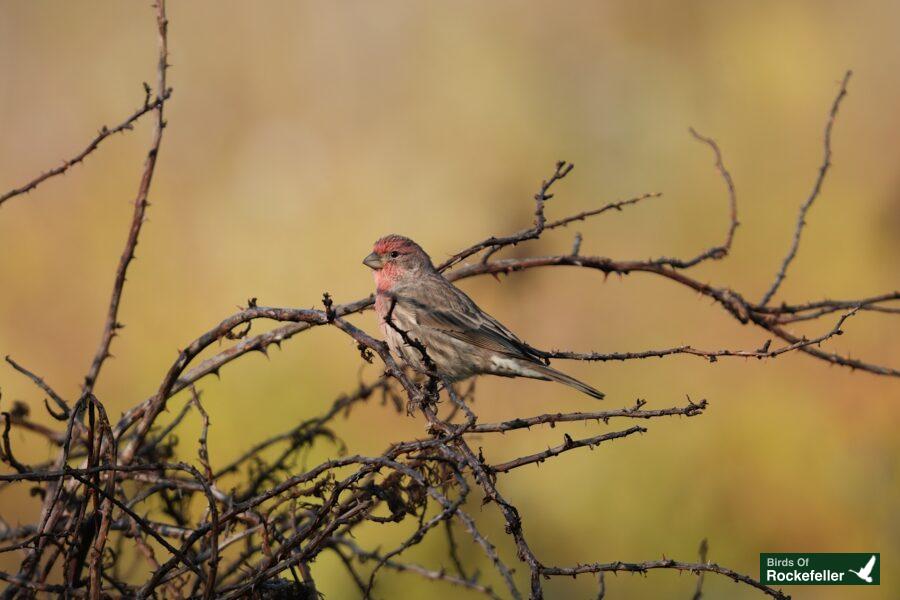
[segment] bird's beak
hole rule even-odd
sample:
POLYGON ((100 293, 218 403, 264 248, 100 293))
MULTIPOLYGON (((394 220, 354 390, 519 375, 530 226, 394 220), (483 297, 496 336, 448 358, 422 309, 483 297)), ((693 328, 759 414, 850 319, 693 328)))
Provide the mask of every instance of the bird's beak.
POLYGON ((380 256, 373 252, 366 257, 362 262, 367 266, 374 270, 377 270, 383 267, 382 261, 380 256))

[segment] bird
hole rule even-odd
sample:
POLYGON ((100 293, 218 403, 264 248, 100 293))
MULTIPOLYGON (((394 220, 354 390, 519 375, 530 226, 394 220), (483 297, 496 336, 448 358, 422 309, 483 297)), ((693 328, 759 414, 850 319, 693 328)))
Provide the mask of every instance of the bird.
POLYGON ((850 569, 848 571, 858 576, 859 578, 868 583, 872 583, 873 579, 871 575, 876 562, 876 556, 872 555, 866 565, 858 571, 850 569))
POLYGON ((381 331, 392 354, 416 371, 436 377, 449 384, 483 374, 511 377, 522 377, 561 383, 597 399, 602 399, 604 394, 587 384, 548 366, 542 353, 524 342, 497 320, 478 307, 473 300, 444 277, 434 266, 431 259, 421 246, 408 237, 392 234, 377 239, 371 252, 362 263, 372 269, 376 286, 375 307, 381 331))

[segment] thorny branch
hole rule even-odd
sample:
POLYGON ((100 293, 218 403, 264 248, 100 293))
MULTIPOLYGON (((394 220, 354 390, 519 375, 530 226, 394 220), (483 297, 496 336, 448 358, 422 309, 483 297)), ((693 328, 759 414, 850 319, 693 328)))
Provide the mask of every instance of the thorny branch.
POLYGON ((144 86, 145 96, 143 104, 123 121, 119 124, 111 128, 103 125, 96 135, 83 150, 71 158, 66 160, 60 165, 41 174, 25 184, 0 195, 0 205, 16 196, 30 192, 44 181, 65 173, 73 166, 82 162, 87 156, 95 151, 105 139, 115 134, 132 130, 135 123, 146 114, 153 111, 158 111, 169 98, 173 90, 165 88, 159 88, 159 95, 151 100, 151 89, 145 82, 144 86))
POLYGON ((847 94, 847 87, 853 72, 848 70, 841 81, 840 90, 833 103, 825 126, 823 147, 824 151, 823 162, 820 167, 811 192, 805 202, 801 205, 791 245, 772 284, 759 303, 760 306, 766 306, 778 290, 786 275, 787 270, 797 253, 803 228, 806 224, 806 214, 819 195, 826 176, 831 166, 831 140, 832 130, 842 101, 847 94))
MULTIPOLYGON (((472 441, 539 426, 578 422, 602 428, 618 418, 648 420, 703 415, 707 401, 651 410, 642 399, 630 407, 587 412, 552 413, 479 424, 469 391, 464 397, 439 377, 424 345, 394 324, 390 309, 386 321, 422 358, 428 382, 421 388, 385 345, 346 319, 373 306, 372 296, 342 305, 323 295, 324 310, 265 307, 253 300, 185 345, 150 396, 134 405, 113 426, 94 390, 120 323, 118 314, 127 274, 141 231, 164 129, 163 109, 172 92, 167 86, 168 24, 163 0, 155 8, 159 46, 155 100, 148 86, 144 105, 117 127, 102 130, 86 149, 64 164, 1 196, 0 204, 69 169, 95 150, 106 137, 129 128, 144 114, 154 112, 154 131, 135 200, 131 224, 117 269, 101 340, 87 373, 80 397, 69 403, 36 374, 7 357, 10 367, 31 380, 57 407, 47 411, 66 426, 60 431, 35 424, 18 404, 4 414, 0 458, 12 471, 0 476, 0 486, 32 486, 43 505, 36 523, 14 528, 0 522, 0 551, 23 553, 19 573, 0 573, 8 598, 28 598, 39 592, 95 598, 110 594, 139 597, 316 597, 315 560, 324 553, 335 553, 362 597, 377 596, 381 572, 388 570, 498 598, 521 598, 523 582, 464 507, 476 499, 496 508, 527 575, 528 597, 544 598, 543 580, 589 574, 598 578, 600 599, 608 592, 604 573, 644 573, 661 568, 698 574, 695 598, 702 593, 703 574, 716 574, 780 599, 788 597, 750 577, 706 560, 705 543, 699 564, 668 559, 553 566, 531 546, 526 535, 526 517, 501 490, 505 473, 576 452, 649 431, 644 425, 594 433, 577 440, 565 432, 559 445, 502 461, 490 460, 472 441), (322 325, 348 335, 367 362, 379 357, 386 370, 374 383, 360 382, 355 392, 337 398, 328 411, 252 444, 235 460, 216 469, 209 448, 210 419, 194 386, 230 363, 322 325), (351 418, 355 408, 377 398, 400 412, 405 400, 428 423, 425 437, 392 443, 379 455, 350 454, 339 434, 340 418, 351 418), (59 450, 55 459, 29 466, 17 459, 9 436, 12 427, 46 437, 59 450), (405 560, 402 554, 444 529, 453 572, 405 560), (355 536, 362 528, 396 526, 407 522, 412 529, 399 544, 388 548, 364 548, 355 536), (192 414, 202 421, 197 451, 182 451, 177 434, 192 414), (167 425, 159 421, 170 400, 187 388, 192 397, 167 425), (496 570, 497 589, 470 564, 476 551, 496 570), (131 541, 144 569, 122 569, 119 558, 131 541), (309 467, 308 452, 328 443, 330 458, 309 467), (250 325, 259 319, 277 322, 273 329, 250 336, 250 325), (234 342, 202 361, 197 357, 214 344, 234 342), (196 455, 196 464, 172 461, 176 455, 196 455)), ((730 215, 724 240, 689 259, 622 260, 581 254, 580 233, 570 253, 495 259, 503 249, 540 238, 545 232, 636 205, 660 194, 644 194, 548 221, 545 210, 555 185, 571 173, 573 164, 561 160, 535 195, 533 225, 513 234, 492 236, 457 252, 439 267, 450 280, 513 273, 533 268, 567 266, 610 274, 644 273, 707 296, 737 320, 769 334, 758 350, 701 350, 684 343, 660 350, 596 353, 557 350, 542 353, 547 360, 620 361, 689 354, 714 362, 723 357, 769 359, 798 351, 835 365, 898 377, 898 370, 821 350, 858 311, 897 315, 898 291, 858 299, 769 304, 797 251, 807 212, 820 193, 831 159, 831 131, 851 75, 846 73, 825 128, 825 158, 811 194, 802 207, 790 251, 763 300, 756 304, 734 289, 704 283, 687 273, 705 260, 723 260, 731 250, 738 225, 736 188, 716 142, 691 130, 692 136, 712 149, 716 169, 726 185, 730 215), (811 339, 790 331, 787 326, 842 312, 834 327, 811 339), (460 264, 481 253, 476 263, 460 264), (772 337, 784 342, 772 348, 772 337)))
POLYGON ((157 72, 157 88, 159 96, 153 108, 155 116, 153 138, 147 155, 134 204, 134 210, 131 224, 125 246, 116 270, 112 295, 110 301, 101 341, 85 379, 84 393, 89 393, 93 390, 97 377, 104 362, 110 355, 110 345, 117 330, 124 326, 117 320, 119 306, 129 265, 134 258, 139 235, 144 222, 150 187, 154 174, 164 129, 166 125, 164 118, 164 99, 171 93, 167 85, 168 55, 168 44, 167 37, 168 21, 166 16, 164 0, 157 0, 158 57, 157 72))

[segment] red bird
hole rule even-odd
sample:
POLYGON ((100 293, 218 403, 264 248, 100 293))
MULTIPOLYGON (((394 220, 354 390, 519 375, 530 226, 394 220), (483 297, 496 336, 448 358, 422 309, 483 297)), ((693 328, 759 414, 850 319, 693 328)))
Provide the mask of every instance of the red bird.
POLYGON ((410 239, 399 235, 389 235, 377 240, 372 251, 362 263, 373 269, 376 286, 375 308, 383 334, 392 353, 414 369, 425 374, 429 371, 418 349, 407 344, 399 330, 405 333, 408 340, 421 342, 439 377, 451 383, 482 373, 510 377, 525 377, 562 383, 600 400, 605 395, 584 383, 545 365, 541 355, 522 341, 498 321, 483 311, 463 292, 454 286, 435 269, 429 256, 419 245, 410 239))

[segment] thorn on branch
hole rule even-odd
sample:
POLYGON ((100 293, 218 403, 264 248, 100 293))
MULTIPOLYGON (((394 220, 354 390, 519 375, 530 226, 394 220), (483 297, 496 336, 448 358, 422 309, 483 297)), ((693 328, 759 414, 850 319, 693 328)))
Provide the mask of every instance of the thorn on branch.
MULTIPOLYGON (((243 328, 237 330, 233 329, 229 330, 224 333, 224 338, 231 340, 239 340, 244 338, 250 333, 252 325, 252 321, 248 320, 243 328)), ((260 351, 266 355, 265 348, 260 348, 260 351)))
POLYGON ((325 308, 326 321, 331 324, 334 320, 336 315, 333 306, 333 300, 330 294, 327 291, 323 293, 323 304, 325 308))
POLYGON ((364 343, 357 343, 357 347, 363 360, 370 364, 374 363, 373 362, 374 354, 364 343))
POLYGON ((635 404, 630 410, 629 408, 629 412, 639 412, 642 408, 642 407, 646 405, 647 401, 639 398, 637 399, 636 400, 635 404))

